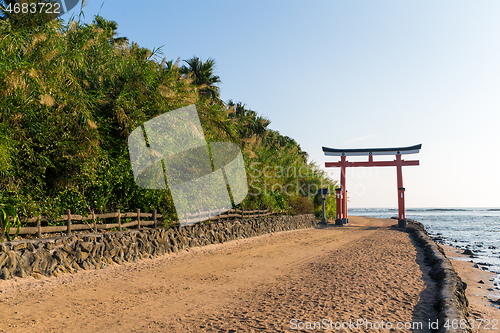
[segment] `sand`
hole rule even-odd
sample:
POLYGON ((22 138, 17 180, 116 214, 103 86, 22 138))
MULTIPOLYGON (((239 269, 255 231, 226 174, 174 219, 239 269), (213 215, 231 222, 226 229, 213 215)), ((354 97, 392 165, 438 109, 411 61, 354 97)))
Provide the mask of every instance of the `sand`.
POLYGON ((351 321, 351 327, 342 331, 368 332, 379 331, 410 332, 410 329, 398 329, 397 325, 422 325, 423 329, 417 332, 428 332, 428 320, 436 316, 433 306, 437 286, 428 275, 429 267, 424 264, 421 249, 416 247, 408 234, 391 228, 395 221, 358 217, 351 217, 348 225, 344 227, 314 228, 273 234, 191 249, 134 264, 113 265, 103 270, 81 271, 56 278, 34 278, 0 281, 0 332, 243 332, 298 332, 294 328, 311 327, 316 323, 334 328, 351 321), (392 330, 375 329, 389 323, 393 326, 392 330), (352 326, 362 320, 364 325, 352 326))

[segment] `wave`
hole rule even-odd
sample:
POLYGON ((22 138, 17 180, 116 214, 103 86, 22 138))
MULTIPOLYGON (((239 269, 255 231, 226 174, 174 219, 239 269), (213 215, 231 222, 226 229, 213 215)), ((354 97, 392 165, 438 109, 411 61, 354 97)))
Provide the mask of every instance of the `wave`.
POLYGON ((428 208, 426 209, 422 208, 421 211, 445 211, 445 212, 449 211, 454 212, 452 211, 467 212, 494 212, 499 211, 500 213, 500 208, 428 208))
MULTIPOLYGON (((491 214, 495 214, 500 211, 500 208, 406 208, 406 213, 420 213, 418 214, 427 213, 455 213, 462 215, 465 213, 469 213, 474 215, 479 216, 488 212, 491 214)), ((349 208, 349 211, 363 213, 389 213, 396 212, 399 210, 396 208, 349 208)), ((491 217, 488 215, 484 217, 491 217)))
POLYGON ((430 212, 435 211, 439 212, 440 211, 446 212, 461 211, 470 211, 469 209, 451 208, 431 208, 429 209, 422 209, 422 211, 428 211, 430 212))
POLYGON ((362 212, 391 212, 398 211, 397 209, 393 208, 347 208, 351 211, 362 212))
MULTIPOLYGON (((469 212, 480 211, 480 209, 473 209, 451 208, 406 208, 407 213, 408 212, 469 212)), ((399 210, 396 208, 365 208, 367 209, 358 208, 354 209, 353 207, 353 210, 362 211, 393 212, 399 210)))

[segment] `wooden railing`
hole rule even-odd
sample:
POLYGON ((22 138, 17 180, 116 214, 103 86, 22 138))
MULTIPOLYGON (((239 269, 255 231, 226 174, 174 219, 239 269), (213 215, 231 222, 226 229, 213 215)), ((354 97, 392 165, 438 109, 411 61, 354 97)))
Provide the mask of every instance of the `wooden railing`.
POLYGON ((187 214, 180 222, 188 223, 206 220, 213 221, 222 219, 233 218, 250 218, 266 216, 271 215, 271 213, 268 209, 264 210, 256 210, 248 211, 232 209, 222 213, 222 210, 212 210, 200 212, 192 214, 187 214))
MULTIPOLYGON (((125 228, 135 227, 138 229, 151 226, 156 229, 163 216, 155 210, 150 213, 142 213, 139 208, 134 212, 121 213, 120 210, 111 213, 97 214, 92 213, 86 216, 72 214, 68 208, 65 215, 55 219, 51 219, 45 216, 40 216, 28 218, 21 218, 22 224, 29 224, 35 226, 27 226, 20 229, 19 235, 31 235, 35 234, 38 238, 42 238, 42 233, 52 233, 63 232, 69 235, 74 231, 80 231, 99 232, 99 230, 109 230, 115 228, 121 232, 125 228), (42 222, 61 222, 66 221, 65 225, 55 226, 42 226, 42 222), (134 220, 126 222, 121 221, 125 218, 134 218, 134 220), (108 219, 114 219, 114 223, 103 223, 108 219), (81 221, 81 223, 73 223, 73 221, 81 221)), ((232 209, 214 216, 214 214, 221 212, 220 210, 200 212, 195 214, 189 214, 181 221, 186 223, 197 222, 201 220, 214 221, 220 221, 237 218, 250 218, 266 216, 273 214, 268 209, 264 210, 256 210, 248 211, 232 209)), ((11 228, 10 235, 16 234, 17 228, 11 228)))

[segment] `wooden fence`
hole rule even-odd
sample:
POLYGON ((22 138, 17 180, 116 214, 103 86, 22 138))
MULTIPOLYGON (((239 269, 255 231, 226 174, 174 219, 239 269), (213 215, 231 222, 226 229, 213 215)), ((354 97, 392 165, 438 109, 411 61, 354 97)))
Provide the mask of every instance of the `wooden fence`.
MULTIPOLYGON (((42 233, 52 233, 63 232, 69 235, 74 231, 82 231, 97 232, 100 230, 107 230, 115 228, 120 231, 126 228, 134 227, 138 229, 142 227, 150 227, 157 228, 158 222, 163 216, 155 210, 151 213, 142 213, 139 208, 134 212, 121 213, 119 209, 114 213, 96 214, 92 212, 89 216, 74 215, 68 208, 65 215, 55 219, 50 219, 45 216, 40 216, 28 218, 21 218, 22 224, 35 225, 31 227, 22 227, 18 235, 36 235, 36 237, 41 238, 42 233), (57 222, 66 221, 65 225, 61 226, 42 226, 42 222, 48 222, 50 221, 57 222), (136 218, 128 222, 122 222, 122 218, 136 218), (114 219, 114 223, 103 223, 108 219, 114 219), (79 223, 73 223, 73 221, 82 221, 79 223), (98 219, 103 220, 103 222, 98 221, 98 219)), ((197 222, 201 220, 216 221, 238 218, 251 218, 267 216, 272 214, 268 209, 264 210, 256 210, 248 211, 232 209, 222 213, 220 210, 215 210, 186 215, 182 222, 186 223, 197 222), (216 212, 218 216, 214 216, 216 212)), ((18 230, 15 228, 11 228, 9 234, 13 235, 18 230)))
POLYGON ((268 209, 264 210, 256 210, 248 211, 232 209, 223 213, 222 210, 216 210, 202 211, 197 213, 191 214, 186 214, 184 218, 180 222, 189 223, 207 220, 216 220, 232 218, 242 218, 240 219, 248 218, 261 217, 271 215, 270 211, 268 209))

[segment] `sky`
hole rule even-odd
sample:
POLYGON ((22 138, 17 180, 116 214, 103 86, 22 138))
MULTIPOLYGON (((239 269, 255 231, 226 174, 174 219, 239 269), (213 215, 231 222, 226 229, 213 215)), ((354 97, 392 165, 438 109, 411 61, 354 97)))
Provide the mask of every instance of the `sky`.
MULTIPOLYGON (((216 73, 222 80, 220 87, 222 99, 238 101, 272 121, 270 128, 296 140, 304 151, 336 181, 341 176, 338 168, 324 168, 324 162, 339 159, 324 156, 321 147, 346 148, 398 147, 422 144, 420 154, 402 156, 406 160, 420 160, 420 166, 403 167, 406 207, 500 207, 499 143, 500 137, 500 1, 428 0, 411 1, 389 0, 313 0, 276 0, 266 1, 194 0, 172 1, 86 0, 83 21, 90 22, 96 14, 117 22, 119 35, 150 49, 162 47, 163 56, 169 60, 197 57, 216 59, 216 73)), ((396 167, 379 168, 352 168, 347 170, 347 188, 350 207, 397 207, 396 167)), ((378 156, 374 160, 394 160, 394 156, 378 156)), ((362 160, 367 158, 357 157, 348 160, 362 160)))

